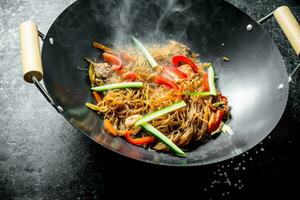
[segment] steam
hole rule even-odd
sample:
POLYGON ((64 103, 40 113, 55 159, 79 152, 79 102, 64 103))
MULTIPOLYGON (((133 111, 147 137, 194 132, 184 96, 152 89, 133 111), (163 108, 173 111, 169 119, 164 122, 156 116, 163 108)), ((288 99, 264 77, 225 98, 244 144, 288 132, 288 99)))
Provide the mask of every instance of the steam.
POLYGON ((108 23, 113 30, 115 45, 128 44, 132 34, 148 42, 157 41, 162 41, 175 37, 174 35, 182 37, 187 37, 183 27, 187 17, 184 17, 184 12, 190 7, 190 3, 180 0, 154 0, 150 1, 144 0, 129 0, 111 1, 107 0, 102 5, 106 6, 104 9, 110 20, 108 23))
POLYGON ((199 42, 202 47, 208 46, 206 37, 214 30, 213 23, 218 16, 220 3, 223 0, 215 0, 213 1, 207 0, 190 1, 178 0, 105 0, 99 1, 95 0, 91 0, 91 8, 100 16, 96 16, 103 24, 103 17, 108 21, 104 21, 111 31, 112 39, 115 46, 131 44, 131 36, 133 35, 140 39, 146 43, 153 43, 164 42, 167 40, 174 39, 182 42, 186 42, 195 40, 199 42))

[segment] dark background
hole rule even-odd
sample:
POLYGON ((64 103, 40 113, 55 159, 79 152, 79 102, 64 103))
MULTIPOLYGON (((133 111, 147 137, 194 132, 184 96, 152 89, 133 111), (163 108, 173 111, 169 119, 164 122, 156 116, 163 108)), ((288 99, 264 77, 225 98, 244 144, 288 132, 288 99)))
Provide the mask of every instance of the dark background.
MULTIPOLYGON (((182 197, 186 199, 192 196, 197 199, 218 199, 255 198, 284 196, 287 200, 297 193, 297 183, 299 172, 299 166, 297 161, 299 149, 300 105, 300 89, 299 74, 290 84, 289 101, 282 119, 274 130, 264 141, 245 153, 232 159, 212 165, 186 168, 172 168, 147 164, 125 158, 109 151, 98 145, 77 131, 52 108, 34 86, 23 82, 22 77, 19 44, 18 25, 23 21, 29 19, 36 21, 41 31, 46 33, 54 19, 74 0, 0 0, 0 137, 0 199, 88 199, 143 198, 182 197)), ((271 12, 281 5, 288 5, 300 21, 300 2, 291 0, 229 0, 229 2, 241 9, 256 20, 271 12)), ((273 18, 262 26, 270 32, 283 56, 289 73, 297 65, 298 59, 273 18)))

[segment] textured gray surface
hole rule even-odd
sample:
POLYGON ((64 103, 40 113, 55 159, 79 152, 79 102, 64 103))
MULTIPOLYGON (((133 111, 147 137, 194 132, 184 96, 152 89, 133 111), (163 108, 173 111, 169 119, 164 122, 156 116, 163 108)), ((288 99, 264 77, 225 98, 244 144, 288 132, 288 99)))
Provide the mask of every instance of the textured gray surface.
MULTIPOLYGON (((165 188, 167 184, 177 181, 184 184, 182 190, 192 189, 204 197, 218 198, 222 196, 228 197, 250 192, 252 195, 265 184, 272 184, 269 179, 274 178, 275 192, 277 182, 288 181, 296 176, 296 153, 299 149, 298 145, 299 121, 299 75, 295 76, 298 80, 291 82, 289 102, 283 118, 273 133, 264 142, 240 157, 211 166, 186 170, 144 165, 138 162, 128 160, 106 150, 92 142, 69 125, 47 102, 34 86, 23 83, 19 50, 18 25, 23 21, 29 19, 36 21, 41 31, 46 33, 54 19, 74 0, 0 0, 0 139, 0 199, 97 199, 107 197, 112 198, 130 189, 145 190, 150 186, 145 184, 154 178, 160 180, 158 187, 165 188), (196 178, 197 184, 187 184, 191 180, 196 178)), ((300 18, 300 6, 296 1, 270 0, 241 1, 228 0, 256 19, 272 11, 278 6, 284 4, 290 5, 299 20, 300 18)), ((294 55, 288 43, 273 20, 263 26, 270 31, 285 60, 289 72, 298 61, 294 55)), ((169 191, 175 187, 169 186, 165 189, 169 191)), ((156 189, 156 194, 163 189, 156 189)))

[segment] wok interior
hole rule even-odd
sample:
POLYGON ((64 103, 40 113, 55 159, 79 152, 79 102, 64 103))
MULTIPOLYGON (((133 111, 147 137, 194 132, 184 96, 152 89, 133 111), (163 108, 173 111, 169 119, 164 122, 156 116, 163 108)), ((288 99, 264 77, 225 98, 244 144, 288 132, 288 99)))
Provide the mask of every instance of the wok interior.
POLYGON ((106 0, 98 1, 77 1, 64 11, 52 25, 43 44, 42 55, 45 77, 44 81, 48 91, 56 104, 61 106, 64 110, 64 116, 72 125, 91 138, 105 147, 129 157, 149 162, 167 165, 199 165, 212 163, 230 158, 243 152, 257 144, 270 133, 280 119, 286 105, 288 90, 286 70, 280 54, 272 39, 253 20, 233 6, 223 1, 192 1, 188 3, 174 0, 166 1, 110 1, 106 0), (85 107, 85 102, 92 102, 89 81, 85 72, 77 70, 76 67, 87 68, 83 57, 102 59, 99 56, 101 52, 92 48, 92 41, 98 41, 109 46, 128 44, 131 34, 137 37, 145 43, 158 43, 172 39, 182 42, 191 48, 193 52, 199 53, 202 61, 213 62, 218 77, 217 81, 218 87, 223 94, 228 97, 232 118, 230 124, 235 134, 230 136, 223 133, 189 153, 187 159, 179 158, 174 156, 146 150, 129 144, 123 139, 113 137, 103 131, 101 118, 85 107), (253 31, 247 31, 246 26, 251 23, 253 27, 253 31), (222 56, 228 57, 230 62, 222 62, 222 56), (281 90, 276 89, 279 84, 286 86, 281 90), (54 44, 50 43, 48 38, 53 38, 54 44))

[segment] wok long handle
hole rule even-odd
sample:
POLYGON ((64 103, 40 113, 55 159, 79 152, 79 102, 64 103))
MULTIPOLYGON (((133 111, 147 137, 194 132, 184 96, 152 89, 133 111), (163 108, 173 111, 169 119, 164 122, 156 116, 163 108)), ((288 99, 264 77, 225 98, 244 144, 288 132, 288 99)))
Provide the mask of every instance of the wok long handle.
POLYGON ((41 57, 40 46, 38 32, 37 25, 32 21, 24 21, 20 26, 20 41, 22 58, 23 70, 23 77, 26 82, 33 83, 33 77, 34 77, 39 81, 43 79, 43 71, 41 57))
POLYGON ((289 8, 286 6, 281 6, 274 11, 274 16, 279 25, 285 34, 287 38, 291 44, 297 55, 300 56, 300 28, 299 24, 289 8))

